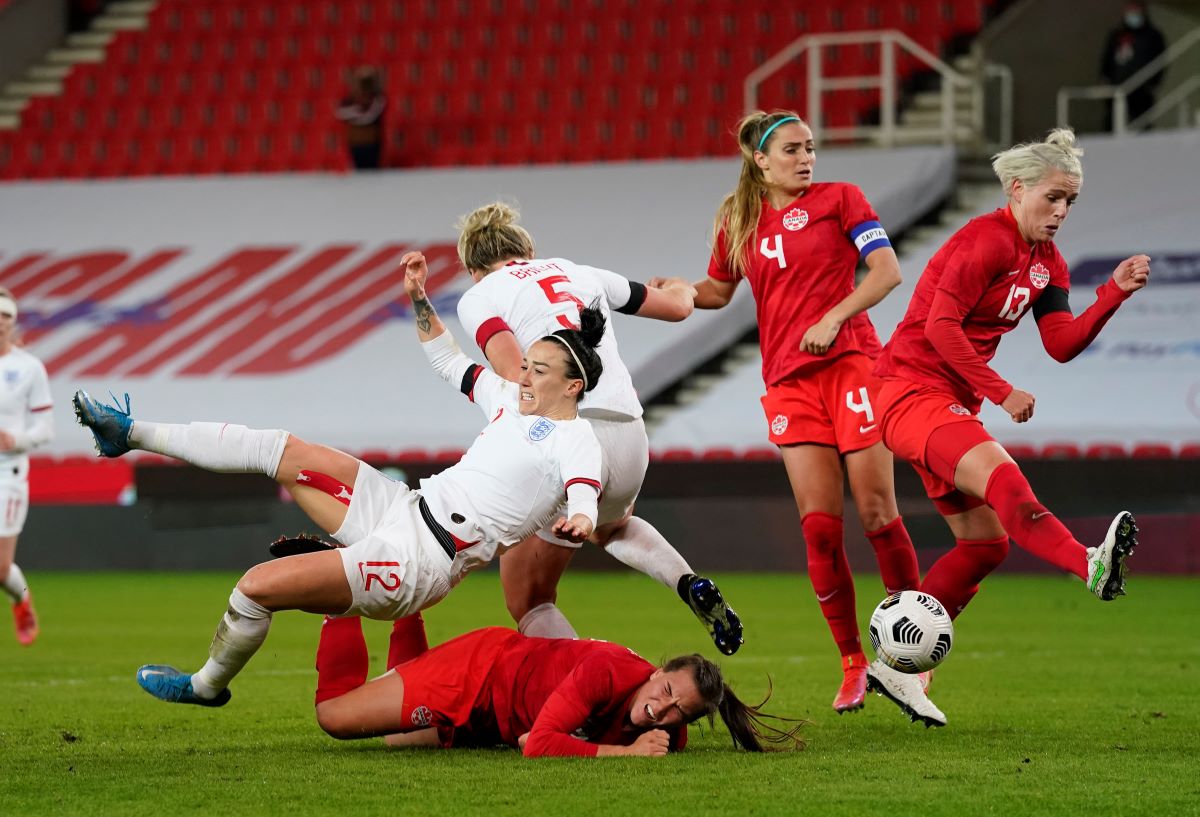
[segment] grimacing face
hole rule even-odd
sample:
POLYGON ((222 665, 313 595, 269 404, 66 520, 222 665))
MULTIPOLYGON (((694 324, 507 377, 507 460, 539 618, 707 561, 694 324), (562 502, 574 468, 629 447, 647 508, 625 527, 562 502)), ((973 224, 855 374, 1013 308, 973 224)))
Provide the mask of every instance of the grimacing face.
POLYGON ((1080 179, 1055 168, 1046 173, 1040 181, 1027 187, 1019 181, 1014 182, 1011 197, 1011 209, 1023 237, 1030 242, 1044 242, 1053 240, 1079 195, 1081 184, 1080 179))
POLYGON ((584 384, 578 379, 569 379, 566 374, 568 350, 560 342, 539 340, 530 347, 522 363, 519 385, 519 410, 522 415, 537 415, 559 417, 564 414, 573 415, 584 384))
POLYGON ((630 713, 630 720, 633 726, 641 730, 676 727, 693 721, 704 714, 704 702, 697 688, 691 671, 685 668, 668 672, 659 667, 635 693, 630 713))
POLYGON ((815 161, 815 145, 811 128, 800 122, 788 122, 777 127, 770 135, 764 151, 755 151, 755 161, 762 170, 767 183, 791 196, 796 196, 808 189, 812 184, 815 161))

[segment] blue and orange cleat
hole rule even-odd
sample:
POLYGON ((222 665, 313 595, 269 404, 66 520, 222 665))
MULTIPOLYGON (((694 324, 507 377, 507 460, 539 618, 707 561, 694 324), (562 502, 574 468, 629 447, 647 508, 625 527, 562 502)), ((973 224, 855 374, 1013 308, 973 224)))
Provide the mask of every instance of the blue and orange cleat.
POLYGON ((113 395, 113 406, 96 401, 84 390, 77 390, 72 400, 78 422, 92 431, 96 449, 101 456, 111 458, 119 457, 129 451, 128 439, 132 424, 129 395, 125 393, 125 410, 120 408, 118 399, 113 395))
POLYGON ((222 690, 213 698, 202 698, 195 693, 191 682, 192 676, 167 665, 143 665, 137 672, 137 682, 143 689, 154 697, 165 702, 193 704, 209 707, 221 707, 231 699, 231 693, 227 688, 222 690))

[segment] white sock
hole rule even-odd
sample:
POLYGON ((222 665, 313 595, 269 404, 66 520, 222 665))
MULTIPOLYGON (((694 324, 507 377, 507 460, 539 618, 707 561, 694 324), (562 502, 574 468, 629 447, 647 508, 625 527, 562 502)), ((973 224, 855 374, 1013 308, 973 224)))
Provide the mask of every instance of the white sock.
POLYGON ((637 517, 633 517, 604 547, 608 554, 624 564, 647 575, 674 591, 681 577, 694 572, 683 558, 651 524, 637 517))
POLYGON ((229 684, 232 679, 245 665, 265 641, 271 622, 272 613, 235 588, 231 594, 228 608, 218 627, 209 651, 209 659, 201 669, 192 676, 192 686, 197 695, 203 698, 212 698, 229 684))
POLYGON ((526 636, 542 638, 561 638, 574 639, 578 637, 575 631, 565 616, 554 603, 548 602, 537 606, 530 610, 523 616, 518 624, 518 631, 526 636))
POLYGON ((242 425, 202 422, 175 424, 134 421, 129 434, 128 443, 133 447, 173 457, 211 471, 245 473, 263 473, 274 479, 288 438, 288 432, 277 429, 266 430, 250 429, 242 425))
POLYGON ((27 589, 27 585, 25 577, 20 568, 14 563, 10 565, 8 574, 2 586, 5 592, 10 596, 13 604, 20 603, 24 597, 27 589))

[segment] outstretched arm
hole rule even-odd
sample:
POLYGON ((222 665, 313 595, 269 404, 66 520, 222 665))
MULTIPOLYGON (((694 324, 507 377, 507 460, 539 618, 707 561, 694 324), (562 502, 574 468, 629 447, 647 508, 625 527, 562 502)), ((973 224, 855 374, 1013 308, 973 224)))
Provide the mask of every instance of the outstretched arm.
POLYGON ((1112 277, 1096 289, 1097 299, 1090 307, 1078 316, 1072 316, 1066 291, 1058 287, 1049 287, 1034 306, 1033 310, 1045 349, 1056 361, 1064 363, 1070 361, 1088 347, 1123 302, 1148 282, 1150 257, 1143 255, 1137 255, 1122 261, 1114 271, 1112 277))
POLYGON ((634 313, 639 317, 675 322, 684 320, 693 312, 696 288, 681 278, 654 278, 643 287, 644 299, 634 313))

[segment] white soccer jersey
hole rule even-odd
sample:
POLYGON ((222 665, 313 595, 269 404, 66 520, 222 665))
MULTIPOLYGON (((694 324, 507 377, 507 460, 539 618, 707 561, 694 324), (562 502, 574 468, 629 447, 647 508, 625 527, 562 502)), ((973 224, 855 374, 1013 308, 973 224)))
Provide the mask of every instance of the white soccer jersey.
POLYGON ((12 347, 7 354, 0 356, 0 429, 14 437, 14 450, 0 452, 0 477, 24 479, 27 473, 28 451, 51 440, 54 436, 51 409, 52 403, 46 371, 41 361, 23 349, 12 347))
POLYGON ((460 321, 482 350, 490 338, 500 331, 512 331, 523 352, 543 336, 563 328, 578 328, 580 310, 597 300, 608 321, 601 345, 597 349, 603 365, 603 373, 594 389, 585 394, 579 409, 582 416, 617 420, 642 417, 642 407, 633 386, 631 377, 620 357, 611 319, 611 310, 638 309, 644 296, 633 305, 634 291, 629 280, 611 271, 576 264, 566 259, 556 258, 511 262, 488 275, 463 294, 457 307, 460 321))
POLYGON ((598 496, 601 490, 601 448, 587 419, 552 420, 536 415, 521 415, 518 406, 518 387, 475 363, 461 353, 448 332, 422 345, 440 376, 459 387, 491 420, 457 464, 420 482, 420 493, 424 496, 434 517, 460 543, 453 569, 453 579, 456 583, 466 572, 493 559, 498 548, 514 545, 552 521, 560 511, 565 494, 568 503, 567 516, 582 512, 596 524, 598 496))

